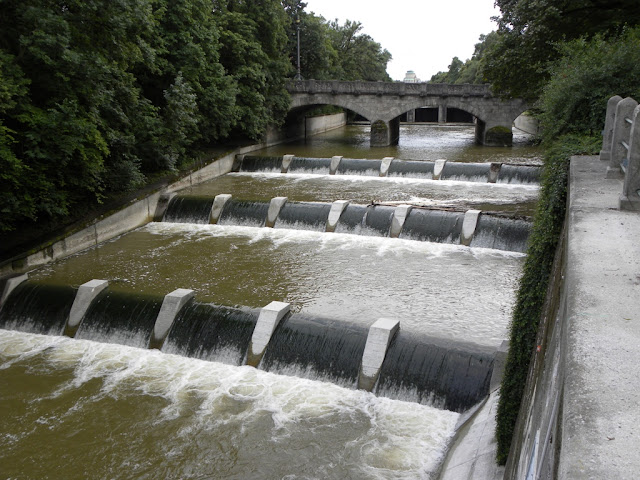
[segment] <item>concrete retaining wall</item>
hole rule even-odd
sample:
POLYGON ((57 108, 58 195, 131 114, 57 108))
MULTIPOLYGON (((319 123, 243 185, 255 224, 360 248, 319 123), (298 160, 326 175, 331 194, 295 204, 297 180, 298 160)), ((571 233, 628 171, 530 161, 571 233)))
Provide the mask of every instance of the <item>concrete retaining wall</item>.
MULTIPOLYGON (((39 246, 31 251, 8 260, 0 264, 0 278, 23 273, 33 268, 73 254, 141 226, 153 220, 158 201, 163 194, 171 193, 203 182, 230 172, 236 155, 258 150, 296 138, 297 133, 304 134, 301 124, 292 130, 284 131, 270 128, 267 133, 265 142, 238 148, 213 161, 201 169, 194 171, 177 181, 144 198, 137 200, 115 212, 98 218, 74 232, 68 234, 63 237, 39 246)), ((306 118, 307 135, 321 133, 346 124, 346 113, 306 118)))
POLYGON ((115 212, 98 218, 87 224, 80 229, 52 242, 48 242, 22 255, 15 257, 0 264, 0 278, 25 272, 36 267, 81 251, 141 226, 153 220, 154 215, 158 201, 162 194, 173 192, 205 181, 227 173, 231 170, 235 156, 263 148, 266 144, 257 144, 234 150, 219 158, 199 170, 190 173, 181 179, 144 198, 137 200, 115 212))
POLYGON ((568 204, 565 231, 554 271, 546 310, 538 333, 537 346, 532 353, 532 364, 504 478, 550 478, 578 480, 613 478, 621 480, 636 478, 640 465, 637 426, 640 422, 640 410, 637 406, 640 377, 636 374, 640 353, 640 326, 637 297, 640 292, 640 245, 637 240, 640 229, 640 214, 617 209, 622 179, 605 179, 607 164, 596 157, 573 157, 571 161, 568 204))
POLYGON ((319 134, 346 125, 346 113, 337 113, 339 114, 326 115, 315 117, 307 117, 305 120, 305 125, 306 135, 309 136, 319 134))
POLYGON ((536 136, 539 132, 539 123, 537 119, 529 115, 524 114, 517 117, 514 122, 514 126, 518 129, 522 131, 536 136))

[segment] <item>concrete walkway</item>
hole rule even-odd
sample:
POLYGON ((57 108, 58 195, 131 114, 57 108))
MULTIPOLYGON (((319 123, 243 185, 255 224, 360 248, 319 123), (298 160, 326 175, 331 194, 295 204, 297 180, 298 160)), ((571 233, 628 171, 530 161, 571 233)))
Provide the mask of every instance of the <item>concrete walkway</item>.
POLYGON ((561 429, 562 435, 558 474, 559 479, 637 479, 640 472, 640 212, 618 211, 618 198, 622 191, 622 180, 605 179, 606 164, 595 157, 573 157, 571 165, 570 200, 569 206, 566 284, 568 329, 561 429))

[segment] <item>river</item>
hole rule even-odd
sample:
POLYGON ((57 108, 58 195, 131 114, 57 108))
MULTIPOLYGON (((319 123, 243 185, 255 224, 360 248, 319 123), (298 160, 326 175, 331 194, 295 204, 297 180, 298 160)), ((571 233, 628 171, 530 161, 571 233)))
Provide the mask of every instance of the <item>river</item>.
MULTIPOLYGON (((418 403, 401 391, 382 396, 330 382, 308 369, 268 371, 128 346, 99 336, 97 341, 0 329, 0 471, 5 478, 404 479, 430 478, 444 455, 460 415, 424 398, 418 403)), ((76 286, 95 278, 110 280, 110 291, 159 297, 177 288, 194 289, 197 302, 245 308, 259 308, 274 300, 289 302, 294 313, 333 319, 365 328, 379 317, 399 318, 402 331, 496 349, 505 337, 524 257, 523 253, 395 238, 281 228, 260 228, 238 225, 202 225, 180 222, 160 222, 147 225, 105 243, 32 271, 29 283, 46 286, 76 286)), ((203 196, 231 193, 236 198, 264 200, 283 195, 297 201, 328 202, 345 197, 356 203, 412 201, 433 206, 489 206, 493 210, 530 215, 538 195, 536 186, 408 179, 350 178, 240 171, 180 193, 203 196)), ((350 126, 292 144, 270 148, 255 155, 294 155, 312 157, 380 158, 388 156, 410 160, 486 161, 540 164, 539 151, 518 135, 512 148, 486 148, 474 146, 472 126, 402 126, 399 146, 369 149, 367 126, 350 126)), ((3 311, 5 326, 17 325, 27 331, 41 319, 12 319, 3 311)))

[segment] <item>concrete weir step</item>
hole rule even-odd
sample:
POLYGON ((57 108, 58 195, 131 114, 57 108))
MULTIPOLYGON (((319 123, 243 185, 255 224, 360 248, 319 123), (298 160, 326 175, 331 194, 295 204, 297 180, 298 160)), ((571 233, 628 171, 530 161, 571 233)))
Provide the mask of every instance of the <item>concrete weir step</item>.
POLYGON ((396 319, 384 318, 380 318, 370 327, 363 355, 358 382, 358 388, 363 390, 372 391, 378 377, 388 349, 389 345, 400 326, 400 322, 396 319))
POLYGON ((108 287, 109 283, 107 280, 94 279, 80 286, 77 293, 71 308, 67 322, 64 330, 64 334, 70 337, 74 337, 86 313, 94 300, 102 291, 108 287))

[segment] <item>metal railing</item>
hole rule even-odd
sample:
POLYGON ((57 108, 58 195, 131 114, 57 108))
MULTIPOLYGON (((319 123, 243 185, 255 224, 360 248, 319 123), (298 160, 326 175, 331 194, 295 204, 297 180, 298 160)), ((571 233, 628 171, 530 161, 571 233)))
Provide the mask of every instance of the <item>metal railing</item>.
POLYGON ((619 203, 620 209, 627 210, 640 211, 640 117, 640 106, 631 96, 623 99, 619 96, 614 96, 608 100, 605 127, 603 134, 603 147, 600 153, 600 160, 608 162, 606 178, 623 178, 623 190, 619 203))

